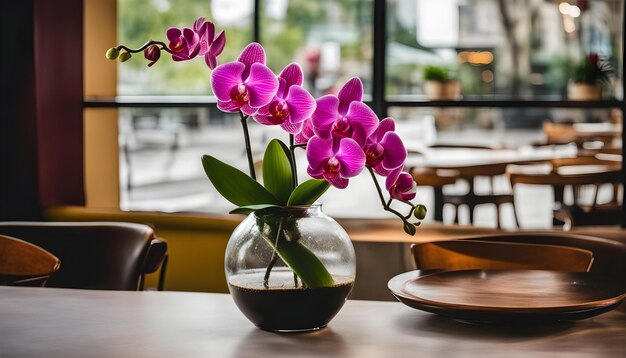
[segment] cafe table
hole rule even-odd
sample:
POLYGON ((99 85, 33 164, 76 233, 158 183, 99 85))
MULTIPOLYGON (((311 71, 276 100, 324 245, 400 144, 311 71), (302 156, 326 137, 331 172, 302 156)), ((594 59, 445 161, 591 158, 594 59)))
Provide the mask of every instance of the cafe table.
POLYGON ((522 326, 470 325, 413 309, 398 302, 361 301, 349 300, 328 327, 312 333, 282 334, 263 331, 251 325, 237 309, 229 295, 223 294, 181 292, 149 292, 103 291, 41 288, 0 287, 0 357, 312 357, 485 357, 496 356, 519 357, 626 357, 626 313, 619 311, 612 311, 596 317, 576 322, 522 326))

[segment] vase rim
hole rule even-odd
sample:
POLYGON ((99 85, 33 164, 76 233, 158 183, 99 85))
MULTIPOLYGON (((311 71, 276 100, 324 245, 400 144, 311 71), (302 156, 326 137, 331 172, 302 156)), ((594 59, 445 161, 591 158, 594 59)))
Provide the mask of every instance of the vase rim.
POLYGON ((314 212, 321 212, 322 203, 314 203, 309 205, 302 205, 282 206, 272 207, 255 211, 253 214, 257 216, 265 216, 272 215, 270 216, 281 215, 285 215, 302 214, 314 212))

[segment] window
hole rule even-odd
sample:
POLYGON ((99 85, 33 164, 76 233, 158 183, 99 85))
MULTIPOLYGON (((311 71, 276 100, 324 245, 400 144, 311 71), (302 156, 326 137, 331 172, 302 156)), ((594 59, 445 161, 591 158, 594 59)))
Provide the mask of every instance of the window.
MULTIPOLYGON (((335 90, 350 77, 358 76, 364 81, 367 104, 375 104, 380 117, 395 116, 399 130, 409 143, 427 143, 436 139, 464 140, 481 133, 496 137, 517 129, 512 135, 529 142, 539 135, 542 121, 546 119, 582 121, 611 121, 620 116, 609 108, 622 107, 623 2, 615 0, 565 2, 504 0, 322 0, 318 1, 296 0, 117 0, 118 42, 138 47, 148 39, 164 39, 167 26, 190 26, 198 15, 204 15, 227 33, 227 46, 220 58, 221 62, 234 60, 246 44, 256 39, 264 45, 268 53, 268 66, 277 73, 288 63, 298 62, 305 71, 305 85, 316 97, 335 90), (605 90, 605 100, 584 103, 568 102, 566 92, 572 64, 587 52, 596 52, 609 59, 617 75, 605 90), (428 65, 445 65, 454 71, 462 87, 462 98, 452 101, 429 101, 424 95, 423 68, 428 65), (385 56, 375 56, 374 48, 385 48, 385 56), (576 106, 595 108, 589 111, 576 106)), ((202 171, 199 157, 205 153, 214 154, 245 170, 247 166, 237 116, 218 111, 210 91, 210 73, 201 59, 181 63, 162 60, 149 70, 144 60, 130 61, 118 66, 117 98, 87 98, 84 106, 93 111, 104 111, 99 107, 118 109, 120 198, 121 209, 177 211, 223 212, 230 205, 215 192, 202 171)), ((380 215, 376 196, 371 197, 372 212, 353 205, 351 199, 366 192, 362 187, 370 183, 357 179, 353 189, 332 195, 334 202, 325 210, 332 215, 380 215)), ((281 132, 252 123, 253 147, 257 154, 261 153, 267 140, 281 132)))

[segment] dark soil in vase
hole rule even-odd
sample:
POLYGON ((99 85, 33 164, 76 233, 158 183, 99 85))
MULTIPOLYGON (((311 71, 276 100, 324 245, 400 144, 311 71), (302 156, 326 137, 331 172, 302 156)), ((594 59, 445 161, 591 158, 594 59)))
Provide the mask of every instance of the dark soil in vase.
POLYGON ((289 332, 290 331, 304 331, 322 328, 335 316, 344 304, 353 287, 354 282, 348 278, 334 277, 335 286, 310 289, 301 287, 295 288, 292 271, 281 270, 272 272, 269 288, 263 288, 263 281, 264 271, 255 270, 250 273, 240 274, 230 278, 229 286, 230 292, 237 306, 252 323, 265 330, 289 332))

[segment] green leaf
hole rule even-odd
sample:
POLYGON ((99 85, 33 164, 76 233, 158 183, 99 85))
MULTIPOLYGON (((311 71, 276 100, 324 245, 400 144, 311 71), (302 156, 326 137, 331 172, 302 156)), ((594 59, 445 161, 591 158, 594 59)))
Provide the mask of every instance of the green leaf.
POLYGON ((333 286, 334 282, 332 277, 321 261, 308 248, 296 241, 291 241, 281 240, 276 251, 281 259, 298 275, 304 284, 309 288, 328 287, 333 286))
POLYGON ((326 180, 320 179, 311 179, 304 182, 297 187, 291 194, 287 203, 288 206, 301 205, 310 205, 312 204, 327 191, 330 185, 326 180))
POLYGON ((277 205, 269 204, 260 204, 256 205, 252 205, 242 206, 237 208, 230 211, 229 214, 244 214, 246 215, 250 213, 255 211, 274 207, 278 207, 277 205))
POLYGON ((281 205, 285 205, 290 197, 292 190, 292 178, 291 163, 289 159, 288 149, 285 153, 286 146, 278 139, 273 139, 268 145, 266 149, 263 161, 263 181, 265 188, 277 198, 281 205))
POLYGON ((205 171, 209 179, 220 194, 226 199, 239 207, 246 206, 264 204, 269 204, 280 205, 280 202, 268 191, 260 184, 241 171, 209 155, 203 155, 202 162, 205 171))

